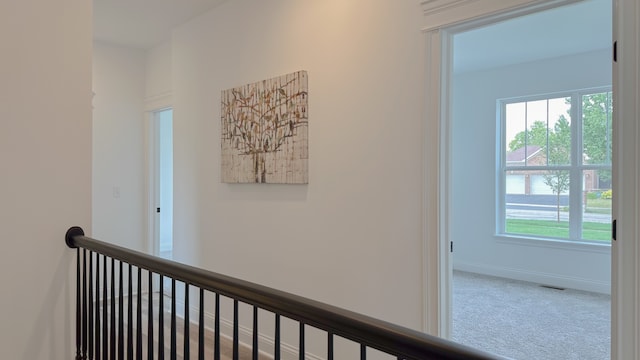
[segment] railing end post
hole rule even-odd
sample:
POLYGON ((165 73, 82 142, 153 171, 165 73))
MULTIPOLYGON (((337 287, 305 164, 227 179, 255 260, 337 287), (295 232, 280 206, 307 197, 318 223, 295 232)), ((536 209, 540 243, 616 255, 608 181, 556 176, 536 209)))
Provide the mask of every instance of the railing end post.
POLYGON ((66 245, 70 248, 77 248, 77 246, 75 246, 73 242, 73 238, 77 236, 84 236, 85 234, 82 228, 78 226, 73 226, 67 230, 65 237, 65 241, 66 245))

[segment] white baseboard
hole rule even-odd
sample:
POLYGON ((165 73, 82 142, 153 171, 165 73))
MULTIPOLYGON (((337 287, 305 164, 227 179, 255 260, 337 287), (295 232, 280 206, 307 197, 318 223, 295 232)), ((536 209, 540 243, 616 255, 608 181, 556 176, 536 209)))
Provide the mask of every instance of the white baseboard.
POLYGON ((454 270, 456 270, 493 276, 531 282, 550 286, 573 289, 606 294, 610 294, 610 283, 583 278, 565 276, 549 273, 531 271, 513 268, 501 267, 483 264, 460 262, 459 261, 454 263, 454 270))
MULTIPOLYGON (((269 351, 260 350, 261 354, 271 358, 274 347, 275 341, 273 337, 263 334, 258 334, 258 349, 269 349, 269 351)), ((281 357, 282 360, 299 360, 298 346, 292 345, 281 341, 280 345, 281 357)), ((253 340, 253 333, 252 329, 245 326, 239 326, 238 330, 240 346, 251 348, 253 340)), ((220 319, 220 332, 223 337, 232 340, 233 334, 233 321, 222 317, 220 319)), ((204 314, 205 320, 205 327, 207 331, 213 332, 215 318, 215 314, 206 310, 204 314)), ((196 323, 199 311, 198 307, 190 305, 190 319, 192 324, 196 323)), ((305 350, 305 359, 312 360, 325 360, 325 359, 309 352, 305 350)), ((176 299, 176 309, 184 309, 184 299, 176 299)), ((177 310, 177 316, 184 317, 183 310, 177 310)))

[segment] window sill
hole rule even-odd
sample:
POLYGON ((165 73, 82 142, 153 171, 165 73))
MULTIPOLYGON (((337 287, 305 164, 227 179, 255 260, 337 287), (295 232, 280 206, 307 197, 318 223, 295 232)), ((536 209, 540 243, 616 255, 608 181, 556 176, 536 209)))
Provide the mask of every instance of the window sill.
POLYGON ((529 237, 507 234, 496 234, 495 236, 496 242, 509 245, 528 246, 551 248, 574 251, 589 252, 604 254, 611 254, 611 243, 596 243, 576 241, 556 239, 529 237))

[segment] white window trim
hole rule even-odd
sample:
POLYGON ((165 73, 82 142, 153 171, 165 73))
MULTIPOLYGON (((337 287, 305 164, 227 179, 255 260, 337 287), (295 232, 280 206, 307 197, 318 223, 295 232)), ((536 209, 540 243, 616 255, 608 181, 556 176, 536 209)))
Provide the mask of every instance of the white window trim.
MULTIPOLYGON (((506 232, 506 171, 513 170, 547 170, 549 166, 507 166, 505 162, 506 156, 506 122, 505 109, 507 104, 522 102, 528 102, 566 97, 572 99, 572 105, 576 100, 578 104, 582 104, 582 96, 597 93, 612 92, 612 86, 599 87, 587 88, 553 93, 498 99, 496 103, 498 124, 500 140, 497 145, 496 173, 498 181, 498 191, 496 199, 496 237, 513 241, 517 239, 524 240, 526 244, 530 241, 540 241, 564 243, 597 247, 604 246, 611 246, 610 242, 604 243, 582 239, 582 211, 570 211, 569 216, 569 239, 510 233, 506 232)), ((592 164, 582 164, 580 157, 582 145, 582 106, 571 106, 571 137, 576 140, 571 142, 571 165, 563 166, 554 166, 553 169, 569 170, 571 179, 576 179, 580 181, 570 181, 569 194, 578 194, 582 193, 583 180, 581 174, 584 170, 597 169, 612 169, 612 165, 592 164)), ((581 197, 577 195, 569 195, 569 207, 573 209, 580 209, 582 205, 581 197)))

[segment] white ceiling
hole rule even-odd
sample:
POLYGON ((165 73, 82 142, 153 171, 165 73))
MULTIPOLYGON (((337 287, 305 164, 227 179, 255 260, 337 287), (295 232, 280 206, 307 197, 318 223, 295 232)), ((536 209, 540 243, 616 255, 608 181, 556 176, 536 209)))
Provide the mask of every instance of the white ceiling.
POLYGON ((612 43, 612 0, 589 0, 582 2, 513 19, 489 26, 454 35, 454 72, 464 72, 498 67, 513 64, 533 61, 610 48, 612 43))
POLYGON ((93 23, 94 39, 124 46, 148 49, 170 38, 172 29, 228 0, 93 0, 93 23))

